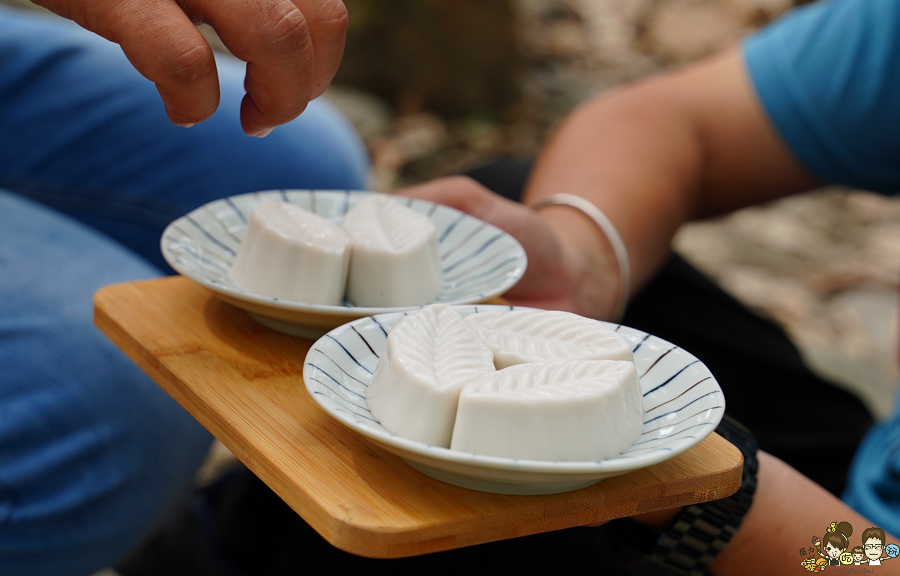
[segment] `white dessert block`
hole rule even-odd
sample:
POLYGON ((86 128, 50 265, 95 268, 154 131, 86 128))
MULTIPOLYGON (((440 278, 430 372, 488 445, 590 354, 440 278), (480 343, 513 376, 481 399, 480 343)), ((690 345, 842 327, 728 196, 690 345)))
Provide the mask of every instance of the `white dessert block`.
POLYGON ((486 373, 494 372, 491 352, 467 326, 459 314, 449 305, 433 305, 405 318, 390 331, 366 394, 368 408, 386 429, 400 436, 435 446, 449 448, 455 419, 459 393, 463 387, 486 373))
POLYGON ((641 434, 643 425, 643 408, 640 384, 633 363, 625 361, 574 361, 522 364, 486 375, 462 390, 450 449, 477 454, 519 459, 551 461, 599 461, 619 454, 628 449, 641 434))
POLYGON ((517 310, 509 312, 489 312, 470 315, 465 319, 494 353, 495 365, 498 370, 524 363, 575 359, 588 360, 620 360, 633 362, 633 353, 624 338, 601 323, 572 313, 557 311, 529 310, 517 310))
POLYGON ((428 216, 414 212, 385 195, 373 195, 360 202, 345 215, 342 227, 352 241, 353 249, 347 287, 347 298, 357 306, 389 307, 422 305, 432 303, 444 288, 436 229, 428 216))
POLYGON ((342 305, 350 258, 351 242, 340 227, 318 215, 286 202, 264 201, 254 210, 230 272, 231 277, 237 285, 253 293, 271 297, 313 304, 342 305))

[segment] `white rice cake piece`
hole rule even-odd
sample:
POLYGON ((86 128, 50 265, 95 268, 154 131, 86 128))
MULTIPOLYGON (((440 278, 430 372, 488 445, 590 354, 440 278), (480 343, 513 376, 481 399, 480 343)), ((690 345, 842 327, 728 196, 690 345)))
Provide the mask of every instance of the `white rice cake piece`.
POLYGON ((254 211, 230 272, 231 277, 237 285, 253 293, 280 299, 323 305, 342 305, 350 259, 351 241, 339 226, 314 213, 290 203, 268 200, 259 204, 254 211))
POLYGON ((458 312, 448 305, 432 305, 403 319, 390 332, 366 394, 368 408, 386 429, 399 436, 431 445, 449 448, 460 392, 465 385, 494 370, 491 352, 467 326, 458 312))
POLYGON ((385 195, 372 195, 358 203, 345 215, 342 226, 351 240, 353 247, 347 289, 347 298, 357 306, 389 307, 422 305, 432 303, 444 288, 436 229, 429 217, 413 211, 385 195))
POLYGON ((469 316, 465 319, 493 352, 497 370, 520 364, 534 362, 548 362, 560 360, 620 360, 634 362, 633 353, 624 338, 598 321, 567 312, 525 309, 512 311, 476 313, 469 316))
POLYGON ((598 461, 618 455, 630 447, 641 434, 643 426, 643 408, 641 390, 634 363, 625 361, 574 361, 522 364, 486 375, 462 390, 450 449, 476 454, 509 458, 548 461, 598 461))

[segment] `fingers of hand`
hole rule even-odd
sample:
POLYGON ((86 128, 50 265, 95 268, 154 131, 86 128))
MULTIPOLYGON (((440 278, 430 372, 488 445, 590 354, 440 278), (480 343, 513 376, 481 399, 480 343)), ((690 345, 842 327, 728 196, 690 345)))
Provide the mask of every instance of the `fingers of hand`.
POLYGON ((161 60, 147 65, 140 63, 125 50, 126 54, 138 70, 155 82, 158 91, 165 105, 167 115, 173 123, 181 125, 191 125, 205 120, 215 112, 219 102, 219 87, 215 61, 210 47, 198 32, 196 36, 181 38, 178 46, 170 54, 162 56, 161 60))
POLYGON ((68 2, 50 0, 44 4, 54 12, 74 20, 82 26, 120 45, 127 58, 142 75, 154 82, 165 104, 167 113, 171 121, 178 124, 190 124, 202 121, 215 112, 219 99, 219 88, 213 52, 188 15, 172 0, 145 1, 141 0, 84 0, 68 2))
POLYGON ((214 28, 223 42, 234 55, 248 64, 244 86, 247 93, 241 106, 241 120, 245 133, 252 135, 261 135, 276 126, 292 120, 304 110, 311 96, 315 66, 312 43, 305 15, 289 0, 182 0, 187 10, 195 11, 214 28))
POLYGON ((396 194, 418 198, 445 205, 482 219, 486 219, 492 210, 492 206, 503 199, 485 188, 472 179, 464 176, 452 176, 434 180, 398 191, 396 194))
POLYGON ((312 38, 315 61, 315 69, 312 94, 313 99, 320 96, 328 86, 336 73, 343 55, 349 18, 347 9, 341 0, 294 0, 294 2, 307 17, 310 34, 312 38))
POLYGON ((207 118, 215 111, 220 96, 213 52, 194 25, 202 21, 210 23, 231 51, 248 64, 245 86, 247 93, 241 109, 242 124, 248 134, 259 135, 295 118, 304 110, 309 100, 321 94, 333 78, 342 57, 348 19, 346 8, 339 0, 245 0, 37 0, 49 9, 120 45, 128 58, 139 72, 157 85, 171 120, 179 124, 192 124, 207 118))
POLYGON ((241 106, 241 120, 246 133, 259 136, 274 127, 296 118, 305 108, 311 99, 322 93, 334 75, 342 57, 347 25, 347 12, 342 2, 334 0, 233 0, 181 0, 199 13, 217 32, 224 43, 235 56, 248 63, 245 84, 247 94, 241 106))
POLYGON ((528 266, 522 280, 506 293, 506 297, 519 304, 579 311, 578 304, 574 297, 576 293, 568 284, 570 276, 565 268, 566 263, 561 246, 552 229, 529 208, 495 194, 468 178, 457 176, 436 180, 400 191, 401 194, 447 205, 477 217, 506 231, 518 240, 525 250, 528 257, 528 266))
POLYGON ((540 231, 538 236, 542 238, 549 230, 533 210, 517 202, 512 201, 492 192, 472 179, 464 176, 454 176, 435 180, 403 190, 397 193, 446 205, 467 213, 500 228, 515 237, 528 251, 535 238, 535 231, 540 231))

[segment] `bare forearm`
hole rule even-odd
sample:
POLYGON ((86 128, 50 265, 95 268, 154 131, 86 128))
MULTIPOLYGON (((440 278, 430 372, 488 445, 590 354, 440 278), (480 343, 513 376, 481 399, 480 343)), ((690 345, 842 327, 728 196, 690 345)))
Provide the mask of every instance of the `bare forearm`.
MULTIPOLYGON (((622 235, 631 258, 635 284, 640 285, 650 276, 667 252, 668 245, 678 226, 693 215, 699 170, 702 157, 689 125, 678 115, 656 106, 654 91, 640 85, 588 103, 574 113, 547 146, 540 158, 528 187, 525 202, 532 203, 542 196, 560 192, 575 194, 590 200, 610 218, 622 235)), ((573 216, 560 207, 556 214, 546 211, 546 217, 558 221, 561 235, 571 230, 571 224, 563 221, 573 216)))
MULTIPOLYGON (((815 183, 781 143, 759 105, 737 50, 685 70, 626 87, 588 103, 572 114, 543 151, 528 187, 526 203, 560 191, 584 196, 604 211, 620 230, 632 260, 635 288, 647 280, 666 256, 669 244, 677 228, 688 219, 719 213, 812 187, 815 183)), ((563 216, 563 207, 546 215, 564 235, 573 216, 563 216)))
MULTIPOLYGON (((737 50, 693 67, 612 92, 582 106, 572 114, 546 146, 535 167, 524 200, 529 204, 551 194, 566 193, 584 197, 604 212, 619 231, 625 243, 632 269, 631 290, 637 290, 651 277, 668 254, 670 241, 678 227, 688 219, 718 213, 812 187, 815 183, 781 143, 761 111, 737 50)), ((504 202, 470 180, 448 178, 403 192, 451 205, 507 230, 526 246, 530 263, 526 275, 506 296, 516 304, 565 310, 596 318, 611 319, 621 298, 621 276, 612 245, 589 216, 566 206, 546 206, 537 213, 504 202)))
POLYGON ((831 522, 848 521, 853 528, 853 539, 857 540, 864 530, 874 524, 825 490, 783 462, 766 453, 760 453, 759 488, 749 512, 732 542, 713 565, 713 573, 722 576, 737 576, 765 574, 793 573, 805 557, 798 554, 798 549, 810 546, 810 539, 814 536, 822 537, 831 522))
MULTIPOLYGON (((794 574, 806 556, 797 554, 801 548, 810 548, 812 536, 822 537, 831 522, 849 522, 853 528, 853 536, 856 541, 865 529, 874 525, 831 494, 780 460, 764 452, 759 452, 758 488, 753 503, 740 528, 730 543, 711 566, 711 571, 718 576, 754 576, 760 574, 794 574)), ((666 530, 680 510, 660 511, 639 516, 634 518, 661 531, 666 530)), ((897 540, 888 534, 888 541, 897 540)), ((808 556, 816 556, 811 549, 808 556)))

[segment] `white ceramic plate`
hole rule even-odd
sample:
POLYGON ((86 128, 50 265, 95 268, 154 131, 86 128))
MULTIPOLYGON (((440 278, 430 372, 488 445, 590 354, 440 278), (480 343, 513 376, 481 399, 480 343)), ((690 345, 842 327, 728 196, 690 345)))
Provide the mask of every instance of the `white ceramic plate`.
MULTIPOLYGON (((307 389, 322 408, 339 421, 387 450, 400 456, 416 469, 445 482, 475 490, 511 494, 549 494, 579 489, 609 477, 652 465, 673 457, 696 445, 715 429, 724 414, 725 401, 720 387, 707 368, 696 357, 668 342, 638 330, 614 324, 606 324, 621 334, 632 347, 642 387, 645 413, 643 434, 628 450, 616 457, 594 462, 558 462, 522 460, 476 455, 428 445, 397 436, 386 430, 368 410, 365 394, 389 330, 407 314, 392 313, 357 320, 332 331, 315 343, 305 359, 303 376, 307 389)), ((455 307, 464 316, 480 312, 509 311, 514 307, 481 305, 455 307)))
MULTIPOLYGON (((255 319, 276 330, 310 338, 318 338, 329 330, 356 318, 394 311, 417 309, 421 306, 385 308, 355 306, 348 301, 341 306, 318 305, 279 299, 252 293, 236 286, 228 273, 246 229, 249 218, 257 204, 266 199, 282 200, 312 211, 338 224, 348 210, 372 192, 344 191, 275 190, 241 195, 212 202, 197 209, 170 224, 163 233, 161 244, 163 255, 172 267, 183 275, 213 290, 223 299, 250 312, 255 319)), ((435 303, 462 304, 483 302, 501 294, 514 285, 525 272, 527 261, 524 249, 512 236, 493 226, 449 207, 421 200, 401 199, 410 209, 429 216, 437 228, 444 276, 443 290, 435 303)))

